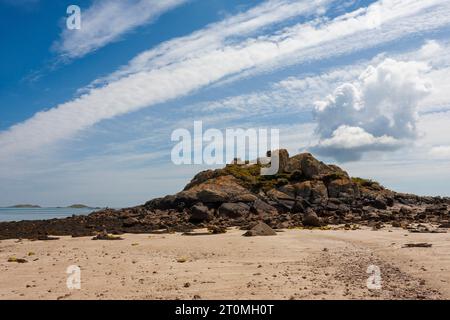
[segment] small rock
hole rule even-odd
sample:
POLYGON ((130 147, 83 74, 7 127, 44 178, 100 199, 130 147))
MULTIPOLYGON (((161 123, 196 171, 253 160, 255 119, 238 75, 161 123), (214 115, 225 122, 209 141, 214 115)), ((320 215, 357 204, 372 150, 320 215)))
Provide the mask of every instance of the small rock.
POLYGON ((426 243, 408 243, 403 246, 403 248, 411 248, 416 247, 427 248, 432 247, 432 244, 426 243))
POLYGON ((92 238, 92 240, 123 240, 123 238, 116 236, 111 235, 106 232, 107 231, 103 231, 92 238))
POLYGON ((271 227, 264 223, 264 222, 261 221, 250 230, 243 234, 243 236, 271 236, 276 235, 276 233, 271 227))
POLYGON ((24 263, 25 263, 29 262, 27 260, 22 258, 10 257, 8 260, 8 262, 24 263))

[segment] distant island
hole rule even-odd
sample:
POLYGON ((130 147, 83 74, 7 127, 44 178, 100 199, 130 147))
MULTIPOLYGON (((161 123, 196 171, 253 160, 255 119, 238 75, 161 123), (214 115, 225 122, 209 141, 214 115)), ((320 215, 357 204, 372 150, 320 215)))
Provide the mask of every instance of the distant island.
POLYGON ((94 208, 83 204, 73 204, 67 207, 68 208, 74 208, 78 209, 87 208, 85 209, 94 208))
POLYGON ((18 205, 14 205, 7 208, 41 208, 41 207, 37 205, 25 204, 16 204, 18 205))
MULTIPOLYGON (((100 209, 100 207, 95 207, 89 206, 82 204, 72 204, 72 205, 65 207, 54 207, 60 209, 64 208, 75 209, 100 209)), ((38 205, 26 204, 16 204, 18 205, 9 206, 5 208, 52 208, 50 207, 42 207, 38 205)))

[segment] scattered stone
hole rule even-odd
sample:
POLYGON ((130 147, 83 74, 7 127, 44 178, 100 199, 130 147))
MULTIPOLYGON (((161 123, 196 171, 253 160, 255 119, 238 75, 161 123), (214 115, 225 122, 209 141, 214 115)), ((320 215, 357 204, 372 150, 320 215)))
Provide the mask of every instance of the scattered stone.
POLYGON ((408 243, 403 246, 403 248, 411 248, 416 247, 427 248, 432 247, 432 244, 426 243, 408 243))
POLYGON ((208 231, 212 234, 222 234, 227 232, 227 231, 226 227, 217 225, 211 225, 213 226, 208 226, 208 231))
POLYGON ((435 228, 422 225, 416 225, 418 226, 413 227, 415 226, 409 228, 409 232, 414 233, 447 233, 447 230, 440 228, 435 228))
POLYGON ((393 221, 391 225, 393 226, 391 227, 395 227, 398 228, 402 227, 402 224, 398 221, 393 221))
POLYGON ((38 236, 34 239, 32 240, 45 241, 59 240, 59 238, 57 237, 53 237, 46 235, 40 235, 38 236))
POLYGON ((22 258, 10 257, 8 260, 8 262, 22 263, 26 263, 28 262, 27 260, 22 258))
POLYGON ((255 226, 245 233, 244 232, 243 236, 251 237, 249 236, 271 236, 276 235, 276 233, 271 227, 264 223, 265 222, 259 221, 255 226))
POLYGON ((123 238, 116 236, 111 235, 109 234, 105 231, 98 233, 97 235, 92 238, 92 240, 123 240, 123 238))
POLYGON ((184 263, 188 261, 188 258, 186 257, 181 257, 176 260, 178 263, 184 263))

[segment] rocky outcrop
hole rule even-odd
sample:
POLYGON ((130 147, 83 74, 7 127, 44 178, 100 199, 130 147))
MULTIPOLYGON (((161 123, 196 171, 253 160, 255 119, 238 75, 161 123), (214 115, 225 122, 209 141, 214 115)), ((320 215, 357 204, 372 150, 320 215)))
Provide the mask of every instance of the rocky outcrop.
POLYGON ((334 165, 328 165, 316 159, 308 152, 289 157, 287 150, 277 150, 280 165, 278 174, 271 176, 260 175, 262 164, 230 164, 221 169, 204 171, 197 174, 181 192, 152 200, 140 206, 118 210, 104 209, 85 216, 74 216, 69 218, 40 221, 28 221, 0 223, 0 239, 17 238, 46 239, 50 235, 93 236, 97 234, 110 234, 178 231, 187 232, 195 228, 207 228, 213 233, 224 232, 228 226, 236 226, 249 230, 262 222, 270 228, 318 227, 328 224, 345 224, 356 223, 379 227, 386 223, 406 228, 412 222, 430 222, 446 226, 450 226, 449 199, 437 197, 422 197, 394 192, 383 187, 377 182, 359 178, 352 178, 342 169, 334 165))

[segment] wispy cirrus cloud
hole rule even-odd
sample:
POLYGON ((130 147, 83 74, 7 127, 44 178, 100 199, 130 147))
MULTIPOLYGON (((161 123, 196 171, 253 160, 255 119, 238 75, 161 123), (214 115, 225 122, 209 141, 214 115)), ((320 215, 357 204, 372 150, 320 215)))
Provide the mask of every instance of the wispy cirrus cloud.
MULTIPOLYGON (((229 43, 224 40, 209 40, 220 34, 215 31, 204 33, 200 32, 195 38, 187 37, 174 40, 170 45, 164 44, 155 49, 145 53, 144 66, 109 81, 105 85, 93 89, 78 98, 36 115, 30 119, 11 128, 7 131, 0 133, 0 153, 5 155, 37 148, 72 136, 81 130, 107 119, 183 96, 214 83, 228 76, 238 74, 244 71, 268 65, 279 60, 295 63, 297 55, 302 55, 305 61, 310 61, 326 54, 330 57, 335 55, 362 49, 388 41, 450 24, 450 3, 445 0, 431 0, 426 2, 418 0, 387 0, 379 3, 381 12, 387 12, 382 17, 380 24, 386 23, 386 34, 375 30, 370 22, 380 11, 368 9, 338 17, 332 20, 321 19, 276 30, 267 35, 245 37, 229 43), (353 35, 363 35, 372 41, 356 42, 353 35), (204 48, 200 43, 213 43, 204 48), (324 50, 331 46, 340 50, 324 50), (425 20, 417 25, 418 19, 425 20)), ((308 1, 302 10, 297 11, 299 16, 317 11, 319 5, 327 2, 316 1, 312 3, 308 1)), ((234 17, 225 20, 222 24, 229 24, 228 28, 236 30, 236 35, 243 31, 242 20, 232 23, 234 17)), ((260 23, 254 31, 283 19, 283 14, 279 14, 277 19, 267 19, 265 23, 260 23)), ((285 6, 290 6, 293 2, 282 1, 283 4, 276 9, 286 13, 285 6)), ((270 17, 274 16, 274 11, 267 11, 270 17)))
POLYGON ((163 43, 153 49, 145 51, 135 57, 127 64, 108 76, 94 81, 93 85, 104 84, 135 73, 163 67, 178 62, 199 57, 209 52, 223 48, 228 45, 237 44, 241 43, 250 36, 253 35, 255 39, 257 35, 268 28, 273 27, 280 23, 285 24, 291 19, 298 17, 313 18, 322 14, 327 6, 335 2, 337 0, 317 0, 313 2, 304 0, 300 1, 292 0, 269 0, 246 11, 227 18, 219 22, 210 24, 204 28, 184 37, 173 39, 163 43))
POLYGON ((64 28, 61 34, 61 38, 52 47, 64 58, 70 59, 79 58, 96 50, 110 43, 118 40, 125 34, 138 27, 153 21, 164 13, 176 7, 185 3, 190 0, 95 0, 93 4, 88 8, 82 11, 82 26, 80 30, 69 30, 64 28))

